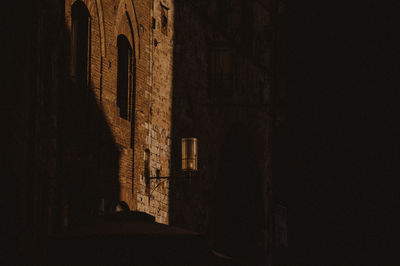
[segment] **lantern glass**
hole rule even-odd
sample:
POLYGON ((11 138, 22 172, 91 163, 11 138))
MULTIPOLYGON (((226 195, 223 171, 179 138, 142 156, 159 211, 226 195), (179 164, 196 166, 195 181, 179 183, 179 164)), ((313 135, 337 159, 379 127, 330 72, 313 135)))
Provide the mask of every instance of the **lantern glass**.
POLYGON ((197 139, 195 138, 182 138, 182 171, 197 171, 197 139))

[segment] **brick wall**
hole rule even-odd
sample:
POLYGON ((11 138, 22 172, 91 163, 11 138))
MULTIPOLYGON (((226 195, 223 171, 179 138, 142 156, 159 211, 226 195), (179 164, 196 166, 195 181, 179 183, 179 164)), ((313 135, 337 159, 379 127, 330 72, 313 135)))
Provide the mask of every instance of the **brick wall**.
MULTIPOLYGON (((158 2, 154 7, 151 1, 130 1, 126 0, 116 1, 106 0, 102 1, 84 0, 85 4, 88 8, 91 15, 91 59, 90 63, 91 75, 91 88, 98 107, 108 128, 112 140, 115 144, 117 165, 115 171, 107 171, 106 167, 98 160, 99 174, 106 178, 117 179, 118 183, 115 193, 120 200, 126 201, 132 210, 144 211, 156 217, 156 221, 168 224, 168 182, 154 180, 147 182, 144 175, 144 154, 146 150, 150 150, 150 175, 154 177, 159 169, 162 176, 169 176, 171 87, 172 81, 172 23, 168 24, 169 34, 160 36, 160 6, 158 2), (125 35, 134 49, 135 63, 135 103, 134 118, 130 121, 124 119, 119 116, 119 109, 116 103, 118 54, 117 47, 117 37, 120 33, 125 35), (157 16, 158 27, 152 30, 152 17, 157 16), (154 41, 157 37, 161 43, 158 47, 154 47, 154 41)), ((71 21, 70 9, 74 1, 66 0, 65 5, 65 21, 70 33, 71 21)), ((105 195, 106 202, 113 200, 105 195)), ((168 14, 173 15, 172 7, 168 14)), ((101 191, 108 190, 104 186, 101 191)), ((106 154, 103 160, 107 160, 106 154)))
MULTIPOLYGON (((76 0, 54 1, 37 0, 32 5, 37 23, 24 38, 21 48, 34 47, 33 58, 18 58, 26 67, 24 83, 20 86, 29 98, 24 98, 10 111, 15 119, 18 115, 22 120, 12 119, 20 138, 11 138, 15 148, 11 153, 12 158, 26 157, 12 167, 19 177, 13 187, 19 187, 21 206, 34 206, 31 211, 26 208, 21 208, 26 226, 33 234, 53 232, 67 223, 73 224, 66 217, 86 217, 96 211, 104 198, 106 209, 111 210, 117 200, 126 201, 132 210, 144 211, 155 216, 157 222, 176 225, 206 233, 211 242, 215 241, 215 209, 219 195, 232 194, 232 203, 225 206, 234 214, 229 216, 233 223, 240 205, 249 199, 253 190, 263 199, 259 201, 266 224, 262 229, 263 248, 269 252, 270 208, 271 129, 272 47, 271 36, 270 1, 251 1, 246 10, 252 10, 254 19, 252 25, 241 24, 242 1, 231 1, 232 23, 224 29, 219 22, 216 1, 164 0, 160 1, 130 0, 81 0, 87 7, 91 17, 91 30, 90 85, 88 91, 79 90, 70 75, 71 7, 76 0), (134 50, 135 62, 135 107, 132 122, 121 118, 117 104, 117 37, 124 33, 134 50), (258 188, 253 187, 249 176, 232 180, 223 174, 226 147, 236 145, 225 141, 239 124, 244 133, 238 142, 252 147, 250 152, 254 157, 258 188), (180 141, 182 137, 197 137, 199 145, 199 170, 192 180, 180 180, 180 141), (210 55, 220 46, 228 53, 231 72, 230 86, 220 87, 213 84, 214 77, 210 67, 210 55), (167 180, 147 180, 145 174, 146 149, 150 154, 150 177, 171 177, 167 180), (251 42, 245 41, 250 35, 255 39, 251 42), (242 184, 240 191, 237 184, 242 184)), ((13 71, 17 74, 19 66, 15 65, 13 71)), ((234 149, 239 159, 243 155, 234 149)), ((7 131, 10 136, 15 133, 7 131)))
MULTIPOLYGON (((170 177, 171 112, 172 100, 172 78, 173 24, 174 12, 173 1, 162 1, 162 5, 157 1, 153 1, 152 6, 151 15, 154 20, 154 26, 151 30, 149 38, 150 43, 149 50, 150 55, 149 84, 148 98, 150 103, 150 112, 148 116, 148 121, 143 125, 147 131, 146 144, 150 152, 150 176, 155 178, 158 169, 161 177, 170 177), (168 20, 163 31, 162 18, 161 20, 162 12, 168 16, 168 20)), ((157 222, 168 223, 169 219, 168 213, 169 211, 168 201, 169 193, 169 179, 163 179, 160 180, 154 179, 147 184, 145 179, 141 174, 140 182, 138 186, 138 194, 137 198, 138 206, 138 210, 145 211, 155 216, 157 222)))

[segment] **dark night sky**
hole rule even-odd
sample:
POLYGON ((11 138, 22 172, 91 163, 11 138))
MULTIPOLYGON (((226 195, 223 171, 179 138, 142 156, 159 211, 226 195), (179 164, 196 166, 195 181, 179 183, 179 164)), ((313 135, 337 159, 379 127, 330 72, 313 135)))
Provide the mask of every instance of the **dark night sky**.
POLYGON ((400 2, 382 0, 353 2, 349 1, 303 1, 287 0, 287 12, 282 21, 283 42, 282 46, 283 64, 282 73, 288 80, 289 110, 289 121, 284 140, 286 153, 282 155, 285 174, 281 182, 289 210, 289 242, 292 265, 394 265, 396 245, 395 236, 398 230, 394 220, 398 207, 399 192, 395 182, 398 177, 400 128, 398 111, 399 101, 399 31, 397 19, 400 15, 400 2))

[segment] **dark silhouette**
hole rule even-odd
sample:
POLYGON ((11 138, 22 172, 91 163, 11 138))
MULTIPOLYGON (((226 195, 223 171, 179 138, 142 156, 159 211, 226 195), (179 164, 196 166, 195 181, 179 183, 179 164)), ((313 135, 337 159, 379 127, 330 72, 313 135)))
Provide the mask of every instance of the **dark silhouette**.
POLYGON ((355 1, 286 1, 287 13, 281 22, 282 40, 282 72, 287 78, 288 101, 286 106, 288 114, 288 123, 276 132, 274 185, 275 193, 274 197, 288 204, 289 252, 286 256, 290 261, 289 265, 396 265, 399 260, 395 254, 397 226, 394 222, 398 202, 396 181, 398 174, 398 130, 398 82, 399 62, 397 25, 396 20, 399 4, 393 1, 372 1, 363 2, 362 9, 355 1))
POLYGON ((232 257, 237 257, 248 263, 255 263, 261 260, 261 256, 264 244, 263 235, 266 230, 266 224, 263 211, 265 207, 262 192, 262 184, 256 147, 252 136, 243 125, 235 125, 230 128, 222 144, 219 160, 220 162, 215 183, 214 202, 214 207, 212 221, 212 225, 214 229, 213 237, 215 249, 232 257))

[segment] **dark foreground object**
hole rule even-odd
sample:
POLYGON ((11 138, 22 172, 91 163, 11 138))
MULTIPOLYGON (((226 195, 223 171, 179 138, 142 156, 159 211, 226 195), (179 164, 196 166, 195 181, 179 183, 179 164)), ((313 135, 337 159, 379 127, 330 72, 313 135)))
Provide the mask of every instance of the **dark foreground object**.
POLYGON ((205 238, 200 234, 154 222, 154 217, 139 212, 130 212, 126 213, 119 213, 109 216, 105 216, 94 223, 72 229, 62 234, 50 237, 48 245, 47 265, 234 265, 230 259, 219 257, 209 248, 205 238))

